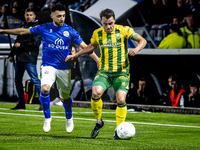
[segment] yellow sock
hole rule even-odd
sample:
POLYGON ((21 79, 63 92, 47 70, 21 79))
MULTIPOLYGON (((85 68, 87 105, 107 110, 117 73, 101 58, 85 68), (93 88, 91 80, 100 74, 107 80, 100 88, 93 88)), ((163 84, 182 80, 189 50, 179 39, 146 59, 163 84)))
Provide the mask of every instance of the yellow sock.
POLYGON ((118 125, 123 122, 125 121, 127 112, 127 107, 126 103, 122 103, 124 104, 117 104, 116 113, 116 119, 117 125, 118 125))
POLYGON ((91 98, 91 106, 94 113, 96 119, 101 119, 102 115, 102 111, 103 103, 101 98, 97 99, 91 98))

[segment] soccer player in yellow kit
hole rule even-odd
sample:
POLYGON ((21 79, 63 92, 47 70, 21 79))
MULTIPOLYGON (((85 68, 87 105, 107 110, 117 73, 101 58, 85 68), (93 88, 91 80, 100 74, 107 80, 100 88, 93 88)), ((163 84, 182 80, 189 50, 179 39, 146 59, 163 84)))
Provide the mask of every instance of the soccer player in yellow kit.
POLYGON ((129 87, 130 76, 129 75, 129 68, 130 64, 129 63, 128 54, 132 56, 136 55, 138 51, 142 50, 145 46, 147 42, 143 37, 136 33, 135 33, 133 29, 129 27, 115 24, 115 16, 114 12, 110 9, 106 9, 100 12, 100 16, 101 22, 103 26, 99 28, 94 31, 91 39, 91 43, 84 49, 78 53, 68 56, 65 61, 71 60, 81 55, 92 52, 99 46, 100 49, 99 68, 94 80, 92 90, 91 106, 97 121, 95 128, 91 131, 91 138, 95 138, 98 134, 100 129, 103 127, 104 123, 102 119, 102 111, 103 103, 101 97, 104 91, 113 85, 114 89, 116 93, 117 102, 116 115, 116 119, 117 125, 125 121, 126 116, 127 112, 126 97, 129 87), (136 48, 132 49, 128 52, 127 45, 128 38, 140 42, 136 48))

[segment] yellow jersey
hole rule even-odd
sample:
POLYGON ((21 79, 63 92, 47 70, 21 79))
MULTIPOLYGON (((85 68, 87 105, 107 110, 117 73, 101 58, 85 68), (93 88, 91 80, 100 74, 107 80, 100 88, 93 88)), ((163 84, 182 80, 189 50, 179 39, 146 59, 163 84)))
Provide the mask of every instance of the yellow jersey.
POLYGON ((128 72, 129 70, 129 65, 130 65, 128 57, 128 38, 134 39, 136 38, 138 34, 134 32, 135 31, 131 28, 127 26, 124 26, 115 24, 114 29, 111 33, 107 33, 105 32, 103 27, 101 27, 95 30, 93 33, 91 40, 91 44, 95 44, 94 45, 98 44, 100 49, 99 68, 99 70, 104 70, 110 72, 128 72))

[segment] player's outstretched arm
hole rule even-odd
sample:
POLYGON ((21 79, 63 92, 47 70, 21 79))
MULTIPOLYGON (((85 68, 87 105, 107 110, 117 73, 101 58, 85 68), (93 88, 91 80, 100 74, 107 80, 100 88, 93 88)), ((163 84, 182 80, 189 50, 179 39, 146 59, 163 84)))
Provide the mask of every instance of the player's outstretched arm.
POLYGON ((90 44, 87 46, 83 41, 79 46, 84 49, 82 50, 77 53, 73 55, 68 55, 65 60, 65 62, 71 60, 72 60, 84 54, 91 53, 95 50, 93 49, 96 49, 98 45, 97 46, 95 45, 90 44))
POLYGON ((17 28, 15 29, 0 29, 0 33, 4 33, 8 34, 19 35, 31 34, 30 29, 28 28, 17 28))
POLYGON ((129 50, 129 55, 132 56, 136 55, 136 54, 146 46, 147 42, 143 37, 138 34, 136 38, 137 39, 133 39, 138 42, 139 42, 138 46, 134 49, 129 50))

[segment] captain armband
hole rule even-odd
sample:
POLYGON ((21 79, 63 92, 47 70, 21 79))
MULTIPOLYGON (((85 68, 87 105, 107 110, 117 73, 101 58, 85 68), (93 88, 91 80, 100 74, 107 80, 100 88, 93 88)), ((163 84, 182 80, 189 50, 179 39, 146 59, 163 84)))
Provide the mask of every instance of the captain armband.
POLYGON ((136 39, 138 34, 136 33, 132 33, 129 38, 133 40, 135 40, 136 39))

